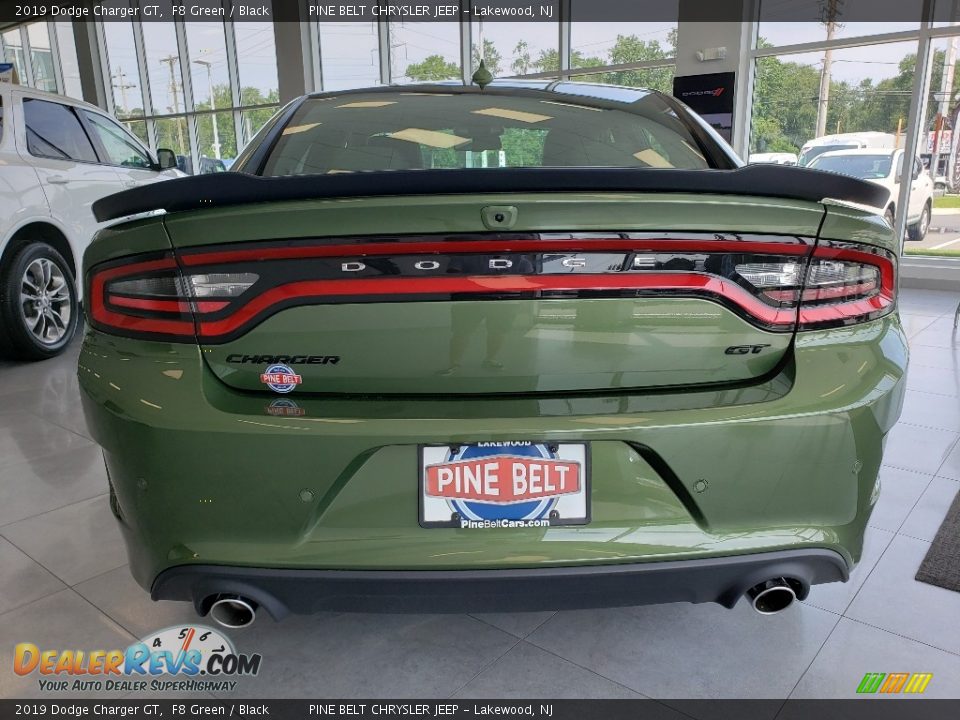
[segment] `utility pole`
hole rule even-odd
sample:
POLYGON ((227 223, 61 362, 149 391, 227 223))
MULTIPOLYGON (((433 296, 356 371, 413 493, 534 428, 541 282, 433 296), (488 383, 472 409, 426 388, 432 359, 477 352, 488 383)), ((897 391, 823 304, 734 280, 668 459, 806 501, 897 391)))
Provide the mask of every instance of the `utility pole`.
POLYGON ((481 19, 478 23, 478 31, 479 53, 479 61, 485 61, 485 46, 483 25, 483 21, 481 19))
POLYGON ((218 125, 215 102, 214 89, 212 81, 212 62, 198 59, 193 61, 195 64, 199 64, 205 66, 207 71, 208 84, 210 99, 210 103, 213 132, 213 148, 216 159, 221 159, 221 148, 219 138, 218 125))
MULTIPOLYGON (((179 64, 179 58, 175 55, 171 54, 165 58, 161 58, 158 62, 168 64, 170 77, 170 90, 173 102, 173 110, 175 115, 179 115, 178 88, 175 77, 174 64, 175 62, 179 64)), ((182 150, 188 147, 184 142, 183 131, 179 117, 175 119, 177 129, 178 141, 179 142, 178 149, 182 150)))
MULTIPOLYGON (((824 56, 821 74, 818 104, 818 111, 815 137, 822 137, 826 132, 831 77, 832 55, 832 49, 828 47, 824 52, 824 56)), ((822 21, 826 26, 826 39, 828 43, 833 40, 838 26, 837 19, 843 0, 821 0, 822 6, 822 21)))
POLYGON ((119 84, 116 83, 112 84, 112 87, 119 89, 121 94, 121 101, 124 114, 128 115, 130 114, 127 99, 127 89, 136 87, 136 85, 131 83, 125 83, 124 80, 127 75, 119 65, 116 73, 111 76, 111 80, 117 80, 119 84))

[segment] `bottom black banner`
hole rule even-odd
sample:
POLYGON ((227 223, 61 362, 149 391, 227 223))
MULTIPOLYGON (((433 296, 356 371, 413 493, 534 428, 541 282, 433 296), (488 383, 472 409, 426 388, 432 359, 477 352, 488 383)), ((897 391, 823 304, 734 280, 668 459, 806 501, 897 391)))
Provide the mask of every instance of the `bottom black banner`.
POLYGON ((838 700, 453 700, 443 702, 407 700, 298 700, 287 699, 237 701, 185 700, 0 700, 0 718, 148 718, 192 718, 203 717, 270 718, 282 720, 302 720, 310 718, 341 718, 351 720, 381 720, 385 718, 448 718, 452 720, 511 717, 551 720, 679 720, 686 718, 714 718, 784 720, 956 720, 960 715, 960 700, 891 699, 876 697, 872 699, 838 700))

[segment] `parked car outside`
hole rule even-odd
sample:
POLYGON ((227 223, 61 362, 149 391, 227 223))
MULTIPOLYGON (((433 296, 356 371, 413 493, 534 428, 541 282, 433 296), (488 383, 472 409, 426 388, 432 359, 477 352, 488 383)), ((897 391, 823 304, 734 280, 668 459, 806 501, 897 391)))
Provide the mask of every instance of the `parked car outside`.
POLYGON ((895 149, 897 145, 897 138, 894 134, 874 131, 842 133, 821 136, 808 141, 802 146, 798 161, 799 166, 809 166, 816 157, 825 152, 858 149, 895 149))
POLYGON ((227 171, 227 166, 223 160, 207 156, 200 156, 200 172, 194 174, 192 157, 185 155, 177 155, 177 168, 187 175, 198 174, 208 174, 227 171))
POLYGON ((933 178, 934 192, 935 196, 941 196, 947 193, 951 188, 951 182, 949 178, 949 170, 950 158, 949 154, 942 154, 938 155, 938 161, 936 171, 932 171, 930 167, 931 161, 931 154, 923 152, 920 156, 923 166, 924 171, 933 178))
POLYGON ((753 153, 749 155, 749 163, 767 163, 785 165, 796 165, 798 161, 798 155, 795 153, 775 152, 769 153, 753 153))
MULTIPOLYGON (((900 184, 903 177, 904 150, 887 150, 861 149, 836 151, 821 154, 810 163, 810 168, 853 176, 879 185, 889 190, 890 198, 884 207, 878 208, 892 226, 895 218, 896 202, 899 196, 900 184)), ((907 218, 907 239, 913 241, 923 241, 929 228, 932 212, 934 184, 918 157, 911 167, 911 185, 907 218)))
POLYGON ((687 601, 733 605, 745 595, 760 613, 779 612, 818 583, 846 580, 863 551, 864 530, 877 499, 884 438, 899 417, 908 349, 896 310, 898 243, 884 218, 862 206, 886 203, 886 189, 844 175, 773 165, 744 166, 710 126, 668 95, 641 89, 546 81, 470 87, 451 84, 376 88, 306 96, 293 102, 263 127, 226 174, 191 177, 106 198, 94 206, 102 221, 164 207, 165 214, 104 228, 84 256, 89 322, 78 364, 82 401, 92 437, 104 448, 112 502, 136 580, 155 599, 185 600, 226 626, 246 625, 260 606, 274 617, 323 609, 475 612, 687 601))
POLYGON ((0 83, 0 356, 13 359, 38 360, 58 355, 69 343, 77 326, 82 288, 77 276, 83 252, 100 226, 90 209, 94 201, 119 191, 181 176, 172 166, 172 153, 168 152, 166 166, 161 166, 156 157, 117 121, 93 105, 65 97, 6 83, 0 83))

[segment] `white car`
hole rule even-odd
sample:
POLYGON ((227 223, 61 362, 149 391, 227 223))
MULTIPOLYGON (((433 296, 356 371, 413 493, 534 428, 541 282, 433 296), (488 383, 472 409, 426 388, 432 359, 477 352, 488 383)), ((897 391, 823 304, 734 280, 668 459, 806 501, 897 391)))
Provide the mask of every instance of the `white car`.
POLYGON ((809 166, 817 156, 826 152, 859 149, 881 149, 892 150, 897 147, 897 136, 889 133, 868 131, 825 135, 808 141, 802 146, 798 161, 799 166, 809 166))
POLYGON ((94 105, 8 83, 0 83, 0 356, 12 359, 45 359, 62 352, 76 331, 81 288, 77 275, 83 252, 100 226, 90 210, 94 200, 136 186, 182 176, 172 151, 160 150, 159 160, 119 123, 94 105))
POLYGON ((773 153, 754 153, 749 156, 748 162, 752 164, 768 164, 791 165, 797 165, 798 161, 798 155, 794 153, 775 152, 773 153))
MULTIPOLYGON (((904 151, 885 149, 857 149, 826 152, 817 156, 808 166, 813 169, 835 172, 860 178, 885 187, 891 192, 886 207, 878 208, 892 226, 900 190, 900 182, 903 175, 904 151)), ((907 217, 907 238, 912 241, 920 241, 924 239, 930 224, 934 185, 929 175, 925 172, 919 158, 915 158, 911 170, 911 187, 907 217)))

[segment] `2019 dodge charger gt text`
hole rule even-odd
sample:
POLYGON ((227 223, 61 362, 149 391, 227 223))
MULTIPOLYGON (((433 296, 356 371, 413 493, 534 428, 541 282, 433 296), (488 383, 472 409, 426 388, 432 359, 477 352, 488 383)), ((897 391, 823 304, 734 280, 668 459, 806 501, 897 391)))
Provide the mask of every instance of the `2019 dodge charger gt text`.
POLYGON ((231 173, 184 179, 108 197, 94 207, 101 221, 159 209, 159 214, 102 230, 84 257, 89 323, 78 366, 84 406, 93 437, 104 447, 114 512, 123 530, 135 579, 157 599, 182 599, 231 626, 250 622, 258 605, 274 616, 321 609, 474 611, 713 601, 730 607, 746 594, 763 613, 780 610, 815 584, 844 580, 861 554, 864 531, 877 495, 883 441, 900 413, 908 348, 896 311, 897 244, 888 225, 870 207, 884 207, 887 190, 854 178, 792 167, 743 166, 709 126, 673 99, 652 91, 546 81, 469 87, 442 84, 309 95, 283 108, 242 153, 231 173))

